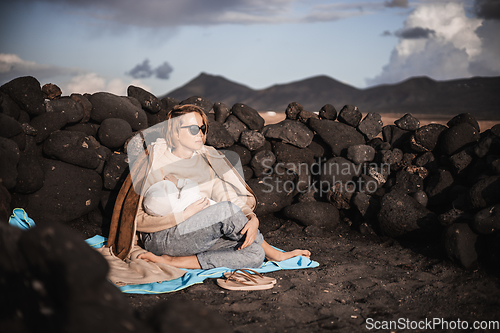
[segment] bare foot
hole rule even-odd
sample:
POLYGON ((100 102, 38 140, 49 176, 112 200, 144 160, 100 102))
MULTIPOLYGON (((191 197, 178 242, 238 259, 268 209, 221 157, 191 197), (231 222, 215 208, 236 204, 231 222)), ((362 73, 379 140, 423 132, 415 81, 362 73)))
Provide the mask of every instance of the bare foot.
POLYGON ((277 251, 269 254, 268 256, 266 253, 266 257, 268 260, 275 261, 281 261, 289 259, 293 257, 299 256, 303 256, 309 258, 310 258, 311 254, 311 252, 307 250, 306 250, 294 249, 296 250, 285 252, 277 251))
POLYGON ((146 253, 141 254, 136 258, 141 259, 142 259, 148 262, 159 263, 163 263, 167 264, 169 263, 168 256, 164 255, 160 256, 158 256, 150 252, 146 252, 146 253))

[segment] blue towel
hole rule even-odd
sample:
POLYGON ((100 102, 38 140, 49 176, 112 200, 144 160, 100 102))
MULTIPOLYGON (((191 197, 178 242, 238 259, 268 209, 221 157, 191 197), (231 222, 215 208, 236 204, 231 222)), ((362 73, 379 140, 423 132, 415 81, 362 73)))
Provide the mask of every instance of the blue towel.
MULTIPOLYGON (((208 278, 218 278, 223 277, 223 273, 232 271, 232 269, 221 267, 206 270, 200 269, 183 269, 187 271, 182 277, 173 280, 135 285, 129 285, 118 287, 123 293, 142 294, 156 294, 172 292, 184 289, 192 285, 201 283, 208 278)), ((265 261, 260 268, 253 269, 260 273, 265 273, 280 270, 287 270, 319 267, 319 263, 311 260, 305 257, 295 257, 279 262, 269 261, 265 261)), ((10 224, 25 230, 35 226, 34 221, 28 217, 27 213, 23 209, 15 208, 9 220, 10 224)), ((97 235, 85 240, 92 248, 99 248, 107 244, 107 238, 97 235)))
POLYGON ((30 228, 35 226, 35 225, 34 221, 30 218, 28 216, 24 209, 20 208, 15 208, 12 214, 9 219, 9 224, 24 230, 30 229, 30 228))

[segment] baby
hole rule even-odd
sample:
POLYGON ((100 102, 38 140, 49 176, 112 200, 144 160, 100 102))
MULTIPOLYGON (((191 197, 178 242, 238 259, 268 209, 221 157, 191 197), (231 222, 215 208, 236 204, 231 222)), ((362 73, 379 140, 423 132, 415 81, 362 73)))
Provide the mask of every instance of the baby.
MULTIPOLYGON (((163 216, 168 214, 182 212, 190 205, 198 200, 204 198, 200 195, 200 191, 197 183, 189 179, 179 179, 172 175, 168 175, 163 178, 165 179, 150 186, 144 195, 143 204, 145 212, 150 215, 155 216, 163 216)), ((216 202, 208 198, 210 204, 215 204, 216 202)))

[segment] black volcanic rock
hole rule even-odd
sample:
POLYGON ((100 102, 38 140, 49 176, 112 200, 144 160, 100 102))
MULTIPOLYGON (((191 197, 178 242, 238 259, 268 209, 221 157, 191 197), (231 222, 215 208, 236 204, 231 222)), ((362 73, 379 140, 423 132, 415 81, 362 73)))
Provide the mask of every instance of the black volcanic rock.
POLYGON ((430 173, 434 173, 437 169, 439 165, 433 153, 429 151, 421 155, 416 158, 414 164, 417 166, 425 167, 430 173))
POLYGON ((62 113, 58 113, 50 112, 48 113, 44 113, 32 119, 29 124, 36 130, 36 142, 40 143, 47 139, 52 132, 59 130, 64 127, 67 123, 67 116, 62 113))
POLYGON ((286 117, 286 119, 293 120, 297 120, 299 114, 304 110, 302 105, 296 102, 291 102, 287 107, 285 111, 286 117))
POLYGON ((248 128, 239 118, 234 115, 230 114, 226 119, 223 125, 224 127, 236 142, 238 142, 240 138, 242 132, 248 130, 248 128))
POLYGON ((406 113, 403 117, 402 117, 394 122, 397 127, 404 130, 414 131, 418 129, 420 126, 420 121, 411 114, 406 113))
POLYGON ((230 114, 231 112, 230 108, 225 104, 220 102, 216 102, 215 104, 214 102, 213 108, 215 115, 215 119, 217 122, 224 123, 230 114))
POLYGON ((324 185, 329 183, 329 188, 333 188, 335 183, 345 183, 353 181, 355 178, 361 174, 362 168, 356 165, 350 161, 342 157, 333 157, 325 162, 321 165, 321 169, 320 182, 324 185))
POLYGON ((329 230, 333 230, 340 223, 340 215, 338 209, 330 203, 313 201, 314 202, 300 202, 284 208, 283 211, 284 215, 288 218, 297 221, 304 226, 308 226, 312 225, 329 230))
POLYGON ((51 100, 57 99, 61 97, 62 93, 61 89, 56 85, 51 83, 47 84, 44 84, 42 87, 42 91, 44 95, 44 98, 51 100))
POLYGON ((483 209, 476 214, 473 221, 472 225, 472 229, 479 234, 488 235, 500 230, 500 204, 496 204, 496 205, 483 209))
POLYGON ((292 163, 299 162, 299 163, 303 162, 309 164, 314 163, 314 155, 313 151, 307 148, 299 148, 295 146, 289 144, 283 143, 278 141, 273 144, 272 147, 273 152, 275 153, 277 162, 287 163, 291 162, 292 163))
POLYGON ((430 124, 421 127, 417 130, 416 130, 412 136, 411 141, 412 148, 416 149, 421 152, 429 151, 433 151, 437 146, 439 140, 443 131, 444 131, 448 128, 446 126, 439 124, 430 124))
POLYGON ((231 112, 250 129, 260 131, 264 126, 265 121, 259 114, 256 110, 244 104, 240 103, 236 103, 231 107, 231 112))
POLYGON ((226 148, 232 146, 235 142, 233 136, 227 131, 225 126, 218 122, 214 121, 210 121, 209 123, 206 140, 206 144, 218 149, 221 148, 226 148))
POLYGON ((500 137, 498 137, 494 135, 487 135, 489 136, 482 137, 479 141, 474 147, 474 153, 477 157, 482 158, 486 156, 487 155, 500 155, 500 137))
POLYGON ((42 165, 44 172, 45 180, 41 189, 33 193, 28 195, 28 205, 25 210, 31 218, 41 224, 46 221, 66 223, 85 215, 95 209, 99 203, 103 185, 101 176, 94 170, 79 167, 64 162, 47 159, 44 159, 42 165))
POLYGON ((0 112, 17 120, 19 120, 19 115, 20 117, 21 110, 17 104, 6 94, 4 93, 0 90, 0 112))
POLYGON ((257 199, 257 206, 255 212, 258 216, 262 216, 268 214, 277 212, 289 205, 293 202, 293 192, 287 192, 284 186, 284 179, 276 175, 263 177, 253 178, 248 181, 248 184, 255 194, 257 199))
POLYGON ((472 208, 484 208, 491 205, 498 203, 500 199, 500 176, 495 176, 483 177, 470 188, 468 194, 468 199, 470 204, 472 208))
POLYGON ((467 145, 477 142, 480 138, 479 133, 474 127, 474 126, 467 122, 461 122, 443 132, 442 137, 440 141, 440 145, 441 149, 444 154, 451 155, 456 154, 459 150, 463 148, 467 145))
POLYGON ((364 162, 369 162, 373 161, 376 152, 374 148, 368 145, 352 145, 354 146, 350 146, 347 150, 347 159, 351 160, 352 162, 356 164, 360 164, 364 162))
POLYGON ((0 113, 0 136, 7 138, 13 137, 13 136, 17 135, 22 132, 22 128, 20 123, 15 119, 14 118, 3 113, 0 113))
POLYGON ((17 103, 19 107, 27 112, 32 117, 39 115, 45 112, 44 96, 39 82, 36 78, 29 76, 19 77, 8 82, 0 87, 0 90, 11 97, 10 98, 17 103))
POLYGON ((89 96, 89 100, 92 104, 93 107, 91 115, 92 119, 100 123, 108 118, 120 118, 126 120, 131 126, 134 131, 147 128, 148 124, 148 121, 146 113, 140 106, 134 105, 128 97, 117 96, 113 94, 105 92, 98 92, 89 96))
POLYGON ((260 177, 266 175, 272 175, 273 171, 272 167, 276 161, 276 157, 272 151, 268 150, 261 150, 253 156, 250 162, 250 166, 251 166, 255 176, 260 177))
POLYGON ((1 182, 5 188, 9 189, 13 188, 16 184, 17 172, 17 165, 20 158, 20 152, 18 147, 16 143, 11 140, 6 138, 0 137, 0 176, 1 182))
POLYGON ((309 111, 304 110, 300 112, 297 118, 298 121, 304 124, 307 124, 310 118, 314 118, 319 119, 319 117, 318 115, 314 113, 309 111))
POLYGON ((320 110, 319 112, 319 116, 321 119, 336 120, 337 116, 337 111, 333 105, 329 104, 325 104, 320 110))
POLYGON ((404 149, 408 142, 413 132, 406 130, 402 129, 394 125, 387 125, 382 128, 382 133, 384 141, 389 143, 391 146, 391 148, 397 148, 404 149))
POLYGON ((345 105, 341 110, 338 115, 338 121, 351 126, 353 127, 357 127, 362 119, 362 115, 357 106, 351 105, 345 105))
POLYGON ((476 250, 477 235, 471 230, 467 223, 455 223, 447 228, 445 235, 444 247, 449 258, 466 268, 471 268, 473 264, 477 261, 478 257, 476 250))
POLYGON ((62 97, 62 98, 51 100, 46 101, 46 108, 47 112, 52 112, 61 113, 65 114, 67 119, 68 123, 74 123, 78 122, 82 120, 84 116, 84 110, 82 105, 78 103, 73 99, 68 97, 62 97))
POLYGON ((161 109, 161 103, 159 99, 155 96, 142 88, 131 85, 127 89, 127 95, 136 99, 140 102, 142 108, 147 111, 151 113, 158 113, 161 109))
POLYGON ((311 118, 308 126, 313 130, 317 132, 324 142, 326 142, 331 148, 334 155, 340 156, 350 145, 365 144, 365 140, 362 134, 360 133, 353 127, 339 122, 328 120, 322 120, 311 118))
POLYGON ((83 123, 87 123, 90 119, 92 109, 92 105, 88 99, 84 96, 80 94, 75 94, 75 93, 70 95, 70 98, 77 102, 83 109, 83 111, 84 115, 80 122, 83 123))
POLYGON ((397 171, 400 167, 400 165, 403 159, 404 154, 403 153, 400 149, 396 148, 395 148, 391 150, 382 150, 378 152, 378 158, 382 164, 389 165, 391 169, 391 171, 397 171))
POLYGON ((381 200, 381 207, 378 216, 379 224, 382 231, 387 235, 391 237, 415 237, 421 239, 429 239, 436 236, 438 230, 439 224, 437 216, 419 203, 412 197, 400 191, 391 191, 383 196, 381 200))
POLYGON ((360 213, 365 219, 372 219, 376 217, 380 208, 380 203, 378 200, 364 192, 359 191, 355 193, 352 198, 352 203, 360 213))
POLYGON ((64 129, 70 131, 75 131, 84 133, 89 136, 92 136, 97 137, 98 129, 99 131, 100 126, 99 124, 87 123, 78 123, 80 124, 68 125, 70 126, 65 126, 64 129))
POLYGON ((413 194, 419 191, 423 190, 424 186, 423 178, 416 173, 412 173, 405 169, 397 171, 396 175, 395 182, 390 189, 392 191, 398 191, 402 193, 409 194, 413 194))
POLYGON ((306 148, 311 144, 314 134, 308 127, 298 121, 286 119, 278 123, 265 126, 263 130, 263 133, 266 138, 273 139, 278 139, 285 143, 291 144, 300 148, 306 148))
POLYGON ((106 118, 101 124, 98 131, 98 137, 101 144, 111 149, 117 149, 121 147, 133 134, 132 128, 129 123, 125 120, 120 118, 106 118))
POLYGON ((34 137, 28 135, 26 142, 25 150, 20 152, 20 156, 17 168, 18 175, 17 176, 17 182, 14 191, 17 193, 26 194, 34 192, 38 190, 43 186, 44 180, 44 173, 41 164, 37 155, 37 149, 34 137))
POLYGON ((93 137, 84 135, 86 133, 62 130, 53 132, 44 142, 43 147, 43 151, 47 156, 72 164, 85 168, 94 169, 99 165, 100 160, 97 151, 99 144, 93 137))
POLYGON ((439 169, 437 173, 429 177, 425 190, 427 194, 429 199, 429 203, 433 205, 443 205, 449 202, 450 198, 449 193, 454 184, 454 180, 453 176, 451 172, 445 169, 439 169))
POLYGON ((181 100, 180 105, 192 104, 197 106, 201 108, 205 113, 206 114, 208 114, 213 107, 213 102, 212 102, 207 98, 200 96, 192 96, 182 101, 181 100))
POLYGON ((243 166, 249 164, 252 158, 252 155, 250 151, 246 148, 240 145, 236 144, 232 146, 231 146, 225 149, 235 152, 239 155, 240 161, 243 166))
POLYGON ((125 179, 129 171, 129 163, 128 156, 123 153, 117 153, 115 152, 108 158, 105 164, 103 171, 103 184, 105 189, 114 190, 119 190, 125 179))
POLYGON ((471 125, 475 128, 478 133, 480 132, 480 128, 478 123, 476 119, 469 113, 463 113, 455 116, 447 122, 447 126, 450 128, 462 123, 467 123, 471 125))
POLYGON ((364 135, 367 140, 370 140, 376 137, 381 131, 383 127, 383 122, 382 122, 380 114, 374 113, 368 113, 362 121, 361 121, 357 127, 360 132, 364 135))
POLYGON ((455 175, 460 176, 465 174, 465 171, 473 161, 475 156, 474 155, 474 147, 469 146, 450 156, 448 160, 453 171, 455 175))
POLYGON ((266 140, 263 134, 257 131, 246 130, 241 133, 240 142, 240 143, 251 151, 253 151, 257 150, 263 146, 266 140))

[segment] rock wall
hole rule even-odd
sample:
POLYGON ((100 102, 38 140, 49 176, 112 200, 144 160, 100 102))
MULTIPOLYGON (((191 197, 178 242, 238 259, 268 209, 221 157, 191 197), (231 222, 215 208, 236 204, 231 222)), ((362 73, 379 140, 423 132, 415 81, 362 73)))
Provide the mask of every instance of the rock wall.
POLYGON ((145 131, 165 120, 167 112, 177 104, 195 104, 203 108, 209 119, 207 144, 221 150, 230 150, 239 154, 245 179, 256 194, 258 200, 257 215, 279 214, 304 226, 307 233, 317 235, 334 230, 338 223, 348 223, 361 233, 426 242, 440 242, 449 258, 467 268, 472 267, 478 260, 498 264, 500 258, 500 124, 482 132, 471 114, 458 114, 446 124, 432 124, 421 127, 418 119, 408 114, 392 124, 383 125, 380 114, 368 113, 364 118, 357 107, 348 104, 338 111, 328 103, 316 113, 304 110, 300 104, 293 102, 286 108, 286 119, 279 123, 265 126, 263 118, 250 106, 238 103, 230 107, 195 96, 183 101, 167 98, 159 99, 141 88, 130 86, 125 97, 102 92, 91 94, 63 96, 57 86, 49 84, 42 86, 34 77, 20 77, 0 86, 0 173, 2 193, 5 198, 0 209, 5 216, 15 207, 24 208, 37 224, 44 225, 55 221, 68 225, 77 224, 85 230, 98 230, 106 235, 116 195, 128 171, 128 162, 134 152, 129 139, 141 131, 151 136, 154 132, 145 131))

